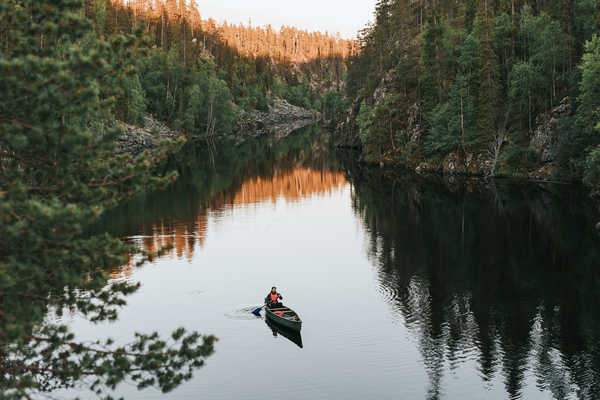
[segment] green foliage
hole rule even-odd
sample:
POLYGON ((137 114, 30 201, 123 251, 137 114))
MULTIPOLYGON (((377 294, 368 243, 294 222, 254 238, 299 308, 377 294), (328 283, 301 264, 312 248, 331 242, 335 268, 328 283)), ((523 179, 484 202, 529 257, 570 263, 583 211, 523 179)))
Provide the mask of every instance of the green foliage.
POLYGON ((525 162, 527 155, 527 150, 523 146, 518 143, 514 141, 510 141, 504 150, 501 156, 501 161, 507 164, 512 166, 521 164, 521 163, 525 162))
POLYGON ((269 104, 267 98, 263 92, 257 87, 253 86, 250 90, 249 96, 250 98, 250 105, 254 108, 261 111, 267 112, 269 104))
POLYGON ((531 62, 520 62, 514 66, 509 76, 509 97, 525 117, 527 121, 527 127, 529 131, 533 131, 533 123, 535 99, 534 94, 540 86, 539 72, 531 62))
POLYGON ((204 136, 208 131, 215 131, 223 133, 227 133, 231 131, 235 115, 233 107, 231 94, 225 82, 217 76, 215 65, 211 62, 200 58, 186 70, 178 61, 178 50, 174 48, 167 53, 160 50, 153 51, 150 56, 140 61, 140 73, 142 85, 147 95, 149 112, 158 118, 181 128, 183 132, 192 137, 204 136))
POLYGON ((357 119, 361 139, 365 152, 366 159, 370 161, 382 162, 391 156, 395 156, 393 153, 397 146, 401 144, 406 144, 406 139, 405 134, 396 128, 399 117, 397 104, 401 97, 389 95, 373 107, 365 101, 362 102, 357 119))
POLYGON ((597 158, 598 152, 597 147, 600 142, 600 96, 600 38, 595 36, 585 44, 586 52, 583 56, 580 68, 581 72, 581 79, 579 85, 578 105, 575 115, 561 119, 559 142, 555 152, 560 168, 558 172, 560 177, 569 178, 583 176, 586 183, 592 185, 593 191, 598 192, 596 176, 597 158), (592 157, 591 151, 595 153, 592 157))
POLYGON ((564 81, 565 63, 568 55, 567 40, 560 23, 543 12, 538 16, 533 16, 529 7, 524 7, 521 18, 519 37, 524 56, 523 60, 516 63, 509 76, 509 95, 518 107, 521 121, 528 121, 525 125, 529 131, 532 131, 536 116, 541 112, 545 112, 558 103, 557 98, 557 91, 564 81))
POLYGON ((456 150, 466 151, 468 145, 475 141, 477 122, 476 98, 479 83, 480 45, 474 34, 467 34, 460 46, 457 59, 457 65, 458 73, 456 79, 450 88, 447 101, 434 109, 430 116, 431 130, 425 141, 425 150, 430 154, 440 153, 444 154, 456 150))
POLYGON ((502 47, 504 40, 497 36, 498 34, 505 35, 507 26, 503 26, 500 30, 495 20, 482 13, 478 13, 474 21, 473 34, 478 42, 478 47, 475 82, 478 88, 476 104, 477 108, 477 125, 475 134, 481 144, 486 144, 492 141, 501 124, 500 120, 505 111, 506 105, 502 105, 501 98, 503 89, 502 70, 501 64, 502 58, 497 51, 505 51, 502 47), (496 50, 496 46, 501 48, 496 50))
POLYGON ((146 94, 147 102, 147 111, 159 119, 168 122, 173 122, 177 119, 178 101, 182 101, 180 97, 184 74, 183 69, 177 61, 177 55, 175 50, 168 53, 161 51, 152 51, 149 56, 139 61, 138 69, 142 86, 146 94))
POLYGON ((291 104, 308 109, 321 110, 323 106, 323 97, 328 96, 328 92, 337 93, 335 90, 330 90, 321 96, 320 96, 312 90, 309 82, 305 81, 294 84, 287 84, 278 78, 274 78, 271 94, 284 99, 291 104))
POLYGON ((545 103, 544 111, 557 104, 556 97, 556 91, 558 86, 564 78, 562 74, 568 55, 567 38, 559 22, 553 19, 547 14, 543 12, 537 17, 528 22, 531 26, 532 33, 531 56, 531 61, 539 68, 540 80, 543 84, 541 89, 546 91, 546 97, 542 92, 538 97, 542 103, 544 96, 548 99, 545 103))
POLYGON ((597 146, 590 152, 586 159, 585 164, 585 170, 583 180, 585 184, 591 187, 594 195, 600 195, 600 146, 597 146))
POLYGON ((132 76, 128 76, 124 81, 124 94, 118 103, 123 107, 123 114, 121 115, 117 114, 117 118, 133 124, 138 124, 142 122, 143 117, 146 112, 146 95, 140 82, 139 75, 136 74, 132 76))
POLYGON ((125 6, 106 0, 86 0, 86 11, 92 20, 95 30, 91 36, 92 40, 130 32, 137 26, 144 26, 144 51, 137 51, 136 66, 127 76, 118 77, 126 81, 112 86, 121 86, 126 89, 117 99, 116 118, 131 123, 139 123, 144 113, 149 112, 159 119, 193 137, 204 136, 207 132, 230 133, 235 116, 234 107, 227 102, 234 102, 247 111, 254 109, 267 112, 271 101, 267 93, 278 95, 293 104, 308 108, 314 108, 319 94, 313 91, 308 81, 315 79, 331 84, 342 77, 344 71, 343 58, 334 56, 312 61, 298 67, 300 71, 292 71, 292 65, 282 60, 276 61, 267 56, 243 56, 225 42, 222 37, 214 32, 205 30, 192 9, 183 18, 167 10, 161 10, 161 19, 154 18, 153 12, 133 10, 133 2, 125 6), (194 88, 194 94, 186 93, 194 88))
POLYGON ((312 108, 312 92, 308 83, 300 83, 300 84, 287 87, 285 91, 283 92, 282 97, 292 104, 298 106, 303 107, 308 109, 312 108))
POLYGON ((94 234, 92 228, 104 211, 142 191, 164 186, 177 177, 172 174, 157 176, 151 165, 163 156, 144 154, 135 158, 129 155, 115 155, 114 139, 120 132, 105 123, 118 114, 129 120, 137 119, 144 104, 133 63, 138 55, 136 36, 114 35, 108 38, 95 38, 92 24, 85 18, 82 1, 68 0, 38 1, 10 0, 0 4, 0 17, 5 27, 6 44, 0 55, 0 90, 3 94, 0 104, 0 286, 0 360, 2 397, 18 399, 79 383, 84 376, 91 379, 90 389, 101 395, 105 388, 113 388, 127 378, 142 388, 153 385, 167 392, 191 377, 192 371, 203 365, 203 359, 212 353, 214 338, 179 330, 167 341, 154 334, 139 334, 128 346, 116 347, 111 340, 87 344, 79 343, 67 327, 44 318, 51 309, 60 316, 67 310, 77 312, 95 322, 114 320, 126 297, 138 288, 137 284, 109 282, 107 269, 124 263, 139 252, 136 248, 107 234, 94 234), (125 107, 119 99, 130 99, 125 107))
POLYGON ((448 27, 444 24, 439 25, 427 24, 424 29, 422 39, 422 62, 424 71, 420 78, 420 86, 422 91, 424 108, 426 112, 435 108, 436 104, 443 102, 445 93, 443 85, 444 81, 441 77, 448 71, 444 70, 444 62, 441 60, 448 60, 453 58, 448 53, 448 49, 446 45, 449 41, 444 41, 444 36, 448 36, 448 27))
POLYGON ((426 137, 425 148, 430 154, 445 154, 451 151, 459 150, 466 151, 468 146, 474 144, 476 137, 476 105, 473 96, 469 93, 468 80, 464 77, 459 77, 450 90, 449 101, 437 107, 431 115, 431 133, 426 137))
POLYGON ((373 108, 364 101, 361 104, 357 120, 358 125, 360 132, 361 141, 366 144, 369 139, 372 135, 373 117, 373 108))
POLYGON ((493 37, 494 49, 502 61, 503 65, 509 65, 511 60, 511 44, 515 29, 511 18, 507 13, 503 13, 494 18, 494 26, 493 37))
POLYGON ((345 92, 353 104, 367 104, 372 111, 359 114, 357 120, 363 140, 364 155, 397 153, 407 155, 413 163, 424 156, 438 159, 457 149, 484 154, 500 154, 507 143, 503 139, 510 133, 512 144, 506 151, 514 156, 506 156, 504 161, 517 169, 530 166, 529 141, 537 121, 546 119, 550 111, 569 96, 572 102, 577 96, 577 122, 570 121, 567 132, 561 131, 553 154, 570 177, 576 170, 581 177, 586 156, 594 142, 581 133, 582 127, 596 127, 599 95, 594 87, 600 80, 595 67, 593 44, 584 47, 585 40, 590 40, 598 27, 600 7, 597 1, 579 0, 559 5, 555 2, 496 2, 492 5, 484 2, 434 2, 425 7, 403 0, 391 0, 378 3, 374 24, 364 29, 359 37, 360 53, 349 60, 345 92), (405 132, 409 121, 411 130, 418 126, 423 132, 420 143, 387 139, 381 132, 405 132), (382 91, 391 96, 398 96, 394 103, 396 117, 390 119, 387 111, 378 108, 376 99, 382 91), (581 72, 583 82, 579 85, 578 65, 581 61, 586 67, 581 72), (365 137, 380 139, 366 141, 365 137))
POLYGON ((571 136, 571 142, 566 144, 563 153, 563 168, 571 167, 579 175, 583 169, 583 182, 590 186, 595 194, 600 194, 600 149, 599 145, 600 141, 600 37, 594 35, 592 39, 586 43, 581 69, 582 75, 580 85, 580 94, 578 98, 579 104, 573 124, 578 128, 571 136))
POLYGON ((574 0, 573 5, 574 10, 573 12, 574 18, 575 42, 579 51, 583 52, 585 43, 593 38, 592 37, 598 30, 598 22, 597 18, 598 8, 598 2, 594 0, 574 0))
POLYGON ((580 86, 580 95, 578 99, 580 104, 577 113, 579 121, 586 131, 592 133, 600 120, 600 36, 594 36, 591 40, 587 42, 585 47, 586 51, 582 59, 582 66, 581 64, 582 76, 580 86))
POLYGON ((323 114, 324 119, 332 121, 334 124, 338 121, 345 117, 344 114, 347 110, 348 106, 348 100, 344 96, 342 92, 335 90, 330 90, 325 93, 322 97, 320 107, 318 107, 323 114))
POLYGON ((559 179, 567 180, 575 177, 579 177, 583 174, 586 150, 591 144, 589 135, 585 134, 574 116, 568 116, 561 119, 559 125, 559 130, 560 134, 557 145, 555 147, 553 155, 557 161, 559 166, 556 176, 559 179))

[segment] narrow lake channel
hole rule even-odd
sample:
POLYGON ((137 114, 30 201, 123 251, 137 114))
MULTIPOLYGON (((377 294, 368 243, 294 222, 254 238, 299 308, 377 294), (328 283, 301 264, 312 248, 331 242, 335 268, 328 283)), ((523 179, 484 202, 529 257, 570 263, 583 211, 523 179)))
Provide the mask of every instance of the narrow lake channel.
POLYGON ((133 386, 121 385, 115 394, 131 399, 441 399, 553 399, 600 398, 600 246, 594 226, 599 212, 576 188, 550 186, 535 188, 510 183, 434 182, 411 175, 360 166, 333 150, 325 133, 311 126, 277 142, 268 140, 247 143, 233 149, 221 144, 212 150, 189 150, 175 159, 183 177, 171 188, 130 202, 109 215, 103 229, 125 237, 152 251, 171 243, 172 251, 148 265, 114 268, 112 278, 141 282, 142 288, 129 298, 116 323, 93 325, 73 315, 67 322, 82 341, 108 337, 128 341, 135 331, 169 333, 179 325, 219 337, 216 350, 192 380, 166 396, 150 389, 139 393, 133 386), (304 322, 300 337, 286 335, 248 311, 261 303, 273 284, 282 292, 283 302, 298 312, 304 322))

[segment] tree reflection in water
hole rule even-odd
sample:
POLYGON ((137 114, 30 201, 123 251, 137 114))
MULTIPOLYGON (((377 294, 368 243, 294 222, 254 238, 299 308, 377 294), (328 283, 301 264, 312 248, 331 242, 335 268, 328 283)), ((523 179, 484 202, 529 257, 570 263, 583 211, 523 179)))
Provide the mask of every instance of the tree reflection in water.
MULTIPOLYGON (((434 399, 443 397, 443 383, 449 374, 469 362, 476 362, 483 384, 501 379, 510 398, 522 398, 526 379, 533 376, 538 390, 551 392, 555 399, 571 398, 600 399, 600 316, 596 307, 600 284, 600 250, 598 236, 591 221, 598 221, 597 209, 576 188, 564 187, 463 182, 450 185, 405 174, 366 168, 343 159, 341 171, 320 131, 310 128, 278 142, 264 140, 233 147, 222 146, 214 155, 216 163, 210 166, 205 148, 189 147, 171 163, 178 166, 182 178, 169 191, 141 198, 118 209, 103 229, 127 236, 137 236, 149 250, 172 242, 177 257, 191 257, 194 248, 203 245, 209 212, 222 213, 232 204, 250 204, 282 196, 291 202, 304 196, 324 194, 350 181, 354 209, 369 236, 368 256, 376 267, 381 294, 416 339, 430 380, 428 398, 434 399)), ((115 276, 128 273, 126 266, 115 270, 115 276)))
POLYGON ((572 187, 538 187, 493 183, 464 183, 451 185, 423 180, 408 174, 397 176, 344 161, 345 169, 351 183, 353 207, 369 233, 368 255, 377 267, 381 293, 416 337, 430 380, 429 399, 441 398, 441 381, 446 370, 454 370, 464 361, 476 359, 484 383, 500 373, 510 398, 521 398, 526 373, 535 375, 538 389, 550 391, 556 399, 571 398, 600 399, 600 314, 597 307, 597 296, 600 291, 600 254, 597 235, 591 222, 597 220, 596 208, 572 187))
MULTIPOLYGON (((267 139, 249 142, 236 147, 222 142, 214 155, 215 163, 211 165, 207 147, 201 146, 191 146, 185 149, 171 165, 178 168, 181 176, 178 182, 168 190, 143 196, 120 207, 106 218, 106 225, 102 229, 122 237, 130 237, 138 242, 147 252, 154 252, 166 246, 172 247, 170 252, 180 258, 191 260, 197 247, 202 247, 207 233, 209 214, 223 214, 235 206, 256 204, 269 201, 275 204, 280 197, 289 202, 298 202, 307 197, 325 195, 335 191, 341 191, 346 183, 345 175, 336 165, 329 147, 328 135, 315 126, 309 126, 281 140, 267 139)), ((116 267, 111 272, 113 279, 130 276, 134 264, 133 260, 128 264, 116 267)))

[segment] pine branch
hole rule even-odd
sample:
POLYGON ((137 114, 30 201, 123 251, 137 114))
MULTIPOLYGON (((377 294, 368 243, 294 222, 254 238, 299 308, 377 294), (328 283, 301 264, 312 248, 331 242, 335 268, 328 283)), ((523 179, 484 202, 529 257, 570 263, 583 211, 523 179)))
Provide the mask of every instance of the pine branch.
POLYGON ((0 119, 0 123, 11 123, 11 124, 19 126, 28 128, 29 129, 33 129, 33 126, 30 124, 26 122, 21 121, 16 119, 0 119))
MULTIPOLYGON (((136 175, 128 175, 121 178, 115 181, 105 181, 101 183, 91 183, 84 185, 88 188, 101 188, 105 187, 118 186, 136 177, 136 175)), ((45 186, 30 186, 25 189, 29 191, 46 192, 54 192, 62 190, 62 188, 45 186)))
MULTIPOLYGON (((63 345, 68 346, 74 349, 83 350, 95 353, 108 355, 123 356, 138 357, 145 355, 142 353, 134 353, 123 351, 116 351, 102 350, 86 346, 79 343, 69 342, 62 342, 59 344, 63 345)), ((55 341, 52 339, 34 335, 23 335, 23 339, 33 340, 41 342, 47 342, 52 343, 55 341)))

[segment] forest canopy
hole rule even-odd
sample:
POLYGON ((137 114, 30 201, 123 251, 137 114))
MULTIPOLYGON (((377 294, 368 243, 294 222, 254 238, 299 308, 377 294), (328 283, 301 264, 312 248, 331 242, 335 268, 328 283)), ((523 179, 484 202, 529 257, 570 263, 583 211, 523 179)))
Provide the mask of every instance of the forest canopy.
POLYGON ((598 122, 600 69, 598 60, 600 7, 595 0, 560 1, 494 0, 460 2, 440 1, 379 0, 377 4, 374 23, 363 30, 360 36, 358 54, 350 58, 346 87, 348 97, 353 100, 353 109, 365 156, 372 161, 407 162, 414 165, 424 162, 439 163, 452 154, 468 171, 468 160, 480 155, 486 162, 485 174, 523 175, 550 162, 555 179, 584 179, 589 183, 598 182, 598 122), (539 128, 545 125, 551 124, 551 129, 539 128))

